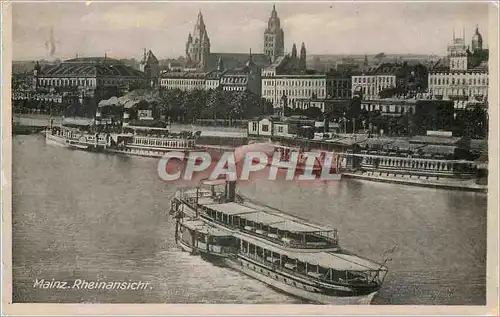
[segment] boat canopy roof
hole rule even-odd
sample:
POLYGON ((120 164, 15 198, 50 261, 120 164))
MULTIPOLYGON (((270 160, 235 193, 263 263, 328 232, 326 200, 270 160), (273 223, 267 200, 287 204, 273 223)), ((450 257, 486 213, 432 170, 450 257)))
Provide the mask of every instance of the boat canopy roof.
POLYGON ((265 225, 269 225, 274 224, 286 221, 283 218, 275 215, 270 214, 266 212, 260 211, 262 212, 256 212, 248 214, 244 214, 239 217, 241 218, 250 221, 264 224, 265 225))
POLYGON ((188 228, 192 230, 196 230, 198 232, 212 236, 230 236, 232 235, 228 232, 214 227, 212 227, 199 220, 186 220, 181 223, 181 225, 188 228))
POLYGON ((219 203, 207 204, 206 201, 203 205, 206 207, 229 216, 237 216, 243 219, 275 228, 279 230, 297 233, 329 232, 334 231, 334 229, 306 223, 304 223, 299 219, 290 215, 280 214, 277 212, 272 212, 266 207, 253 204, 241 204, 232 202, 228 203, 219 203))
POLYGON ((320 232, 331 231, 331 229, 324 228, 308 225, 293 221, 287 220, 286 221, 274 224, 271 226, 280 230, 294 232, 320 232))
POLYGON ((257 212, 257 210, 247 207, 237 203, 231 202, 230 203, 216 204, 210 206, 210 209, 223 213, 227 215, 239 215, 249 213, 253 213, 257 212))
POLYGON ((329 252, 310 252, 286 249, 273 245, 250 236, 245 236, 243 240, 259 247, 273 252, 279 254, 287 256, 291 260, 295 259, 301 262, 319 266, 324 268, 342 271, 370 271, 387 270, 385 267, 375 262, 359 257, 355 255, 329 252))
POLYGON ((200 183, 203 185, 209 186, 220 185, 225 185, 226 181, 225 179, 216 179, 214 180, 204 180, 200 183))

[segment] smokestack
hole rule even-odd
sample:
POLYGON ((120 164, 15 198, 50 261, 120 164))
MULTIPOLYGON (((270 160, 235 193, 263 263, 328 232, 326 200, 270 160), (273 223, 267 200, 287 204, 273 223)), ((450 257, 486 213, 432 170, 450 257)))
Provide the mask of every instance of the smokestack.
POLYGON ((236 181, 227 181, 226 186, 227 189, 226 194, 226 198, 228 202, 233 202, 235 201, 236 191, 236 181))

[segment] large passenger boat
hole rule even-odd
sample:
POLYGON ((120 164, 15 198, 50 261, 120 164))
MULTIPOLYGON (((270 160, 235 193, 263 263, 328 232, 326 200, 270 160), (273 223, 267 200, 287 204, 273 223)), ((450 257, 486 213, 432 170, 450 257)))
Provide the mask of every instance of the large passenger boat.
POLYGON ((93 151, 97 151, 120 154, 130 156, 139 156, 160 158, 170 151, 186 152, 196 149, 195 140, 199 133, 195 133, 188 131, 177 133, 172 133, 166 127, 134 126, 99 126, 94 124, 89 120, 87 121, 81 120, 64 121, 58 126, 51 125, 45 132, 46 143, 49 144, 63 146, 81 150, 93 151))
POLYGON ((108 133, 95 133, 91 132, 91 123, 87 120, 74 120, 63 120, 60 126, 53 126, 51 123, 47 130, 44 131, 46 143, 52 145, 67 147, 82 150, 90 150, 105 149, 111 143, 111 135, 108 133))
MULTIPOLYGON (((340 247, 337 230, 316 225, 268 206, 255 202, 236 194, 236 183, 223 180, 203 181, 197 188, 179 189, 171 201, 171 213, 177 219, 176 232, 177 237, 179 228, 187 228, 196 236, 201 236, 201 240, 195 238, 184 240, 183 244, 187 243, 189 248, 207 249, 218 246, 220 242, 212 242, 206 237, 211 237, 222 230, 226 249, 218 256, 213 251, 210 255, 215 256, 227 266, 254 278, 284 292, 311 302, 327 304, 370 304, 374 296, 379 290, 388 271, 384 264, 377 263, 348 252, 340 247), (193 220, 202 226, 193 226, 193 220)), ((189 249, 177 240, 184 250, 189 249)))
POLYGON ((137 126, 128 126, 123 129, 123 133, 115 134, 112 139, 111 145, 107 150, 108 152, 134 156, 139 156, 161 158, 167 153, 173 151, 187 152, 195 150, 195 139, 198 134, 190 132, 171 133, 167 128, 160 128, 137 126))

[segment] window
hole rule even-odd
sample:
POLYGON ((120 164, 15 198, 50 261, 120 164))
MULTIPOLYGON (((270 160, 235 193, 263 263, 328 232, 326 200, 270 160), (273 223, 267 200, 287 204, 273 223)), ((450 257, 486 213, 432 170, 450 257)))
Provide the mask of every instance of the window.
POLYGON ((264 132, 268 132, 269 130, 269 125, 265 124, 266 125, 262 125, 262 131, 264 132))
POLYGON ((283 126, 278 126, 277 129, 278 133, 283 133, 283 126))

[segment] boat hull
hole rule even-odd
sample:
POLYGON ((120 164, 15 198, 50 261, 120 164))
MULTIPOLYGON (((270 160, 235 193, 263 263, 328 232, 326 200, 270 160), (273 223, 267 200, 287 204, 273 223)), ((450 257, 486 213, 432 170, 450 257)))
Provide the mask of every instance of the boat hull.
POLYGON ((230 268, 240 272, 262 282, 271 287, 285 293, 304 300, 320 304, 335 305, 370 305, 378 290, 365 295, 355 296, 336 296, 312 291, 297 287, 291 284, 292 282, 286 283, 287 279, 279 277, 279 274, 271 270, 264 269, 262 274, 259 270, 261 269, 250 265, 242 265, 241 259, 228 258, 224 259, 224 264, 230 268))
POLYGON ((50 134, 51 133, 45 133, 45 136, 46 144, 51 145, 59 146, 64 147, 69 147, 69 143, 68 145, 66 141, 66 138, 50 134))
POLYGON ((190 245, 181 240, 178 240, 177 243, 180 248, 184 251, 189 253, 193 255, 200 255, 200 257, 209 262, 217 266, 225 266, 225 260, 228 256, 227 254, 223 254, 211 252, 197 248, 194 248, 190 245))
POLYGON ((189 149, 173 149, 165 151, 165 150, 160 151, 150 150, 134 150, 136 149, 124 150, 113 149, 107 148, 106 152, 125 156, 136 157, 160 158, 164 157, 166 153, 171 152, 182 152, 187 153, 193 150, 189 149))

